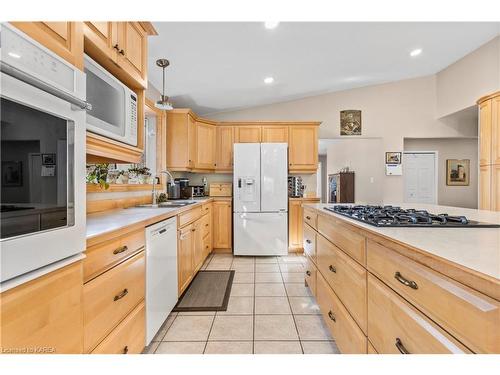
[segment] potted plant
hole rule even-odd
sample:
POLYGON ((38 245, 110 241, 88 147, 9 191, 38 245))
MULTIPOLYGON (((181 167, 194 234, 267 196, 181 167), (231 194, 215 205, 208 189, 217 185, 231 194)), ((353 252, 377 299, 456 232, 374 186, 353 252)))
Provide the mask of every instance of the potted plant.
MULTIPOLYGON (((129 175, 129 177, 135 181, 137 181, 133 183, 140 183, 144 184, 148 183, 150 176, 151 178, 151 173, 149 168, 147 167, 140 167, 134 166, 134 167, 128 169, 129 175)), ((129 182, 132 183, 132 181, 129 182)))
POLYGON ((109 164, 105 163, 100 164, 93 164, 87 165, 87 171, 86 182, 92 184, 99 184, 100 187, 104 189, 109 189, 109 184, 107 181, 109 170, 109 164))

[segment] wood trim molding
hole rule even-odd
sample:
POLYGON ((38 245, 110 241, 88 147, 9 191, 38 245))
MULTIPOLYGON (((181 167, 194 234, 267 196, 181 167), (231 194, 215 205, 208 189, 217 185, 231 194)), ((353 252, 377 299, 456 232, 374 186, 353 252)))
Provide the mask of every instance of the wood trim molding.
POLYGON ((151 195, 142 195, 144 196, 133 197, 129 197, 121 199, 92 200, 92 201, 87 200, 86 209, 87 207, 86 213, 89 214, 115 209, 126 208, 137 205, 151 203, 151 195))
POLYGON ((477 100, 479 101, 475 102, 479 105, 485 101, 486 101, 495 97, 500 96, 500 91, 498 91, 493 93, 482 97, 477 100))
MULTIPOLYGON (((138 191, 152 191, 153 185, 151 184, 110 184, 108 189, 104 189, 99 186, 101 185, 95 184, 87 184, 86 189, 87 193, 108 193, 115 192, 138 191)), ((163 190, 163 184, 156 184, 155 187, 157 191, 163 190)))
POLYGON ((138 22, 141 26, 146 32, 149 36, 155 36, 159 35, 158 33, 151 22, 145 22, 142 21, 138 22))
POLYGON ((104 162, 111 163, 139 163, 143 152, 143 150, 137 147, 131 146, 87 131, 86 142, 87 163, 100 163, 104 162))

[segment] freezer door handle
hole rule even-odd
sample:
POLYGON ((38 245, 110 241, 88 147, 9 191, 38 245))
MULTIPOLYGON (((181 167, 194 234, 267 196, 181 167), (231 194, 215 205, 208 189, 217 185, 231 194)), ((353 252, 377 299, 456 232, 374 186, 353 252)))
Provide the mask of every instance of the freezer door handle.
POLYGON ((242 186, 242 182, 241 178, 238 178, 238 188, 241 188, 242 186))

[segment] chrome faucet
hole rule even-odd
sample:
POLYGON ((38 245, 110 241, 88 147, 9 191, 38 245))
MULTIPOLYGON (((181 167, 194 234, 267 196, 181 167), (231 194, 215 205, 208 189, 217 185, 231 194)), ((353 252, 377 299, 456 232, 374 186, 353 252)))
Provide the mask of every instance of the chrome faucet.
MULTIPOLYGON (((156 192, 156 180, 159 176, 158 177, 158 173, 157 173, 153 175, 153 179, 152 196, 152 204, 153 208, 158 206, 156 192)), ((159 172, 160 176, 162 174, 166 174, 170 179, 170 183, 173 183, 174 179, 170 172, 168 170, 164 170, 159 172)), ((166 183, 165 187, 165 191, 167 192, 168 182, 168 177, 166 183)))

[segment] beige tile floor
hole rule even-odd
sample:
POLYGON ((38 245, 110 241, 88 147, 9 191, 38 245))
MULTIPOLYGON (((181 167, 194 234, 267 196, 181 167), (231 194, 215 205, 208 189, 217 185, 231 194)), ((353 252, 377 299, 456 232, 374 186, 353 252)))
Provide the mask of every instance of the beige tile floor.
POLYGON ((304 283, 304 257, 300 255, 291 255, 284 257, 235 257, 229 254, 214 254, 209 257, 201 269, 211 270, 236 270, 227 311, 222 312, 207 312, 171 313, 149 347, 143 353, 168 354, 333 354, 340 353, 323 320, 317 303, 304 283))

